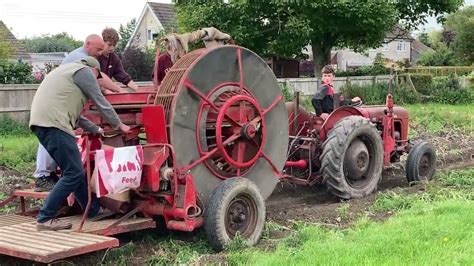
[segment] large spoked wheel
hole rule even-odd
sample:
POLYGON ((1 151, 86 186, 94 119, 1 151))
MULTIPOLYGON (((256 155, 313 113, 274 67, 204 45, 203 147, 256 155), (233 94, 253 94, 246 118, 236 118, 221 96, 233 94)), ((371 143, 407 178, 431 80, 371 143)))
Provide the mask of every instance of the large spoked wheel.
POLYGON ((237 235, 239 235, 244 239, 248 245, 253 245, 258 242, 262 234, 265 220, 265 207, 264 200, 255 184, 251 181, 244 178, 237 177, 224 180, 214 191, 209 201, 209 206, 206 206, 204 227, 209 242, 213 249, 219 251, 224 249, 225 245, 237 235))
POLYGON ((321 156, 322 167, 321 172, 329 191, 341 198, 346 199, 365 197, 375 191, 382 175, 383 161, 383 150, 382 141, 374 125, 364 118, 359 116, 349 116, 339 121, 329 133, 327 139, 323 145, 323 152, 321 156))
POLYGON ((408 182, 427 181, 431 181, 435 173, 436 167, 436 154, 435 149, 433 145, 427 142, 423 141, 416 144, 413 147, 410 151, 406 163, 406 177, 408 182))
POLYGON ((280 174, 286 161, 286 153, 288 138, 288 129, 287 114, 283 97, 275 76, 264 60, 251 51, 242 47, 227 45, 210 49, 195 50, 177 61, 169 71, 158 90, 155 103, 164 106, 170 143, 175 151, 175 167, 182 173, 190 172, 193 176, 196 192, 203 205, 207 206, 212 193, 222 181, 237 176, 247 178, 255 184, 264 199, 269 197, 279 180, 280 174))

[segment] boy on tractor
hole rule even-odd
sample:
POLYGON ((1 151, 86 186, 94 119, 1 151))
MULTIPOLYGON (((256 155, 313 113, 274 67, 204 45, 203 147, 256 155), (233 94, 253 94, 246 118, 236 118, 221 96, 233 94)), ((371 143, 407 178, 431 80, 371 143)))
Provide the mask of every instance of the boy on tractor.
MULTIPOLYGON (((311 102, 315 110, 317 116, 321 116, 323 114, 329 114, 333 111, 335 106, 334 101, 335 92, 332 85, 332 82, 335 76, 334 74, 335 72, 331 65, 325 65, 322 70, 322 83, 320 87, 316 93, 313 97, 311 102)), ((360 105, 362 102, 359 97, 355 97, 350 100, 345 100, 342 94, 339 98, 339 106, 350 105, 360 105)))

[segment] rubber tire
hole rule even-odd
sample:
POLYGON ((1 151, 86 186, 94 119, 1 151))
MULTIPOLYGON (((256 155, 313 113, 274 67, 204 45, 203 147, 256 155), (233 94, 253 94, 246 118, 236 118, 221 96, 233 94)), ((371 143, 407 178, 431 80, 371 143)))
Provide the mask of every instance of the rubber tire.
POLYGON ((406 163, 406 177, 408 182, 430 181, 432 180, 436 170, 436 154, 434 146, 431 143, 424 141, 415 144, 411 149, 408 156, 406 163), (418 169, 418 164, 420 163, 421 157, 425 154, 430 154, 432 159, 433 166, 428 175, 426 180, 420 180, 418 169))
POLYGON ((340 198, 344 199, 359 198, 367 196, 375 191, 382 176, 383 164, 383 147, 382 140, 374 124, 364 117, 358 116, 349 116, 342 119, 329 131, 328 136, 323 145, 323 152, 320 158, 321 162, 321 171, 325 183, 329 191, 340 198), (349 184, 344 176, 343 164, 345 153, 352 141, 361 134, 366 135, 374 145, 375 152, 374 173, 372 177, 364 187, 360 188, 353 187, 349 184))
POLYGON ((255 201, 257 209, 257 220, 255 229, 250 236, 246 240, 247 244, 251 246, 256 244, 260 240, 264 227, 266 212, 265 202, 255 183, 246 178, 238 177, 233 177, 225 180, 215 189, 210 198, 208 206, 206 206, 204 217, 204 227, 207 238, 211 247, 217 251, 222 251, 231 239, 226 230, 225 223, 225 219, 226 211, 231 201, 238 195, 245 194, 255 201))

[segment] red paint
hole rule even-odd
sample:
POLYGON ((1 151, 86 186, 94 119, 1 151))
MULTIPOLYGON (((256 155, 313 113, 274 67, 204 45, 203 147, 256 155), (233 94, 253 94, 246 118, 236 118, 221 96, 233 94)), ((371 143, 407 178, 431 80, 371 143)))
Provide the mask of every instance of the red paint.
POLYGON ((163 106, 159 105, 154 105, 152 106, 144 106, 141 108, 143 115, 143 122, 146 134, 147 139, 147 143, 168 143, 168 139, 166 129, 166 125, 165 114, 163 106))
POLYGON ((285 168, 288 167, 294 167, 302 169, 306 169, 308 166, 308 162, 305 160, 302 159, 298 161, 287 161, 285 164, 285 168))
POLYGON ((387 107, 384 117, 383 115, 383 120, 382 124, 383 126, 383 130, 382 137, 384 145, 384 165, 389 167, 390 163, 391 154, 395 151, 395 131, 393 113, 393 107, 394 107, 392 95, 388 94, 386 98, 386 107, 387 107))
MULTIPOLYGON (((244 162, 243 159, 243 155, 241 156, 242 161, 236 161, 229 155, 223 142, 223 136, 222 131, 224 119, 226 115, 227 111, 230 107, 238 102, 242 102, 244 101, 249 103, 259 112, 259 116, 263 118, 263 113, 260 108, 257 102, 252 98, 248 96, 244 95, 236 95, 229 99, 222 107, 217 118, 216 125, 216 138, 217 148, 219 149, 220 153, 230 165, 237 167, 238 169, 242 168, 246 168, 254 164, 262 153, 265 144, 265 140, 266 130, 265 132, 266 125, 264 124, 262 118, 262 141, 258 150, 254 156, 250 159, 244 162)), ((242 117, 248 117, 245 115, 241 115, 241 124, 245 124, 249 121, 242 117)), ((240 154, 243 154, 245 150, 245 145, 237 149, 243 149, 240 154)), ((243 112, 242 107, 239 112, 242 114, 243 112)), ((241 142, 245 140, 240 140, 241 142)), ((238 134, 240 135, 240 131, 238 134)))

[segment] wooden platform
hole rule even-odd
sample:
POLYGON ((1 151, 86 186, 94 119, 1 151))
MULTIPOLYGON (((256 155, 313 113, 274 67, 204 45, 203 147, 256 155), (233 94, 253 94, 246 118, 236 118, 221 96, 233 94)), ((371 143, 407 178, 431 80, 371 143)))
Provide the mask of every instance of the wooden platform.
POLYGON ((49 194, 49 192, 35 192, 34 189, 22 189, 20 190, 15 190, 13 193, 13 195, 15 195, 19 197, 35 198, 40 199, 46 199, 49 194))
POLYGON ((47 263, 64 258, 118 246, 120 242, 115 238, 98 234, 104 233, 110 235, 148 228, 155 228, 155 222, 150 218, 131 218, 124 221, 106 232, 102 231, 118 219, 108 219, 94 222, 86 221, 83 228, 83 232, 79 233, 75 232, 79 225, 81 217, 77 216, 66 217, 61 219, 72 223, 74 227, 70 230, 52 231, 36 231, 36 220, 32 217, 14 214, 8 215, 0 216, 0 254, 1 254, 47 263))

